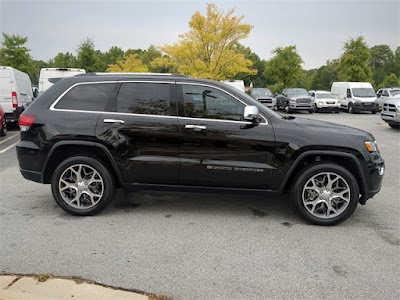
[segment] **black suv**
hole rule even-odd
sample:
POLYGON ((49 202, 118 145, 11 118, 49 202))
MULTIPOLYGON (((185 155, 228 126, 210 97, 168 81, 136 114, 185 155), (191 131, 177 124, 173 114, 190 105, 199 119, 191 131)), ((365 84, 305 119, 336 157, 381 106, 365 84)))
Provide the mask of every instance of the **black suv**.
POLYGON ((364 204, 380 190, 385 165, 372 135, 364 131, 335 124, 299 118, 281 116, 237 89, 221 82, 191 78, 179 75, 133 74, 87 74, 63 79, 55 84, 27 108, 20 118, 21 140, 17 146, 17 151, 21 173, 27 179, 51 185, 54 198, 65 211, 77 215, 92 215, 102 210, 112 199, 117 187, 122 187, 124 191, 151 189, 221 192, 289 192, 296 211, 309 222, 322 225, 333 225, 345 220, 353 213, 358 203, 364 204))

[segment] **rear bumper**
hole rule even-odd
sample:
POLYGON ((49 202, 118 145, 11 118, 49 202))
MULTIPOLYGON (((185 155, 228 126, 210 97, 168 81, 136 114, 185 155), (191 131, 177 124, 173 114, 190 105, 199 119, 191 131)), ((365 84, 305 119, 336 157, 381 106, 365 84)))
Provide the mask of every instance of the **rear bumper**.
POLYGON ((20 172, 25 179, 40 183, 43 183, 42 178, 42 173, 40 172, 33 171, 29 170, 25 170, 20 168, 20 172))

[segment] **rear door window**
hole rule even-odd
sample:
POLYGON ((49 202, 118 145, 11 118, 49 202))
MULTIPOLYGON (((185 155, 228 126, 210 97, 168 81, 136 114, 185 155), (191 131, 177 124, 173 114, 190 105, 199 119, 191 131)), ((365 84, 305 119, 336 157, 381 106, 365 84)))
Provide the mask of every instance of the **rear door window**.
POLYGON ((173 116, 177 114, 173 104, 171 107, 170 94, 170 89, 175 85, 167 83, 151 83, 134 82, 130 83, 122 83, 117 96, 117 112, 126 113, 150 115, 173 116))
POLYGON ((112 92, 115 83, 98 83, 94 84, 90 83, 91 84, 80 84, 74 87, 64 95, 61 99, 55 106, 56 109, 78 110, 87 111, 104 111, 106 105, 112 92))

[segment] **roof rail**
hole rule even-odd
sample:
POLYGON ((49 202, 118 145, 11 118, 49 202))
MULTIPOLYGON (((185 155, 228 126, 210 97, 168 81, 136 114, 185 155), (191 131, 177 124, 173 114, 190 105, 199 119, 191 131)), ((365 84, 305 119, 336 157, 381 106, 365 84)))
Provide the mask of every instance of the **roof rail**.
POLYGON ((145 72, 147 73, 139 72, 94 72, 91 74, 98 75, 139 75, 160 76, 170 76, 173 74, 169 73, 155 73, 145 72))

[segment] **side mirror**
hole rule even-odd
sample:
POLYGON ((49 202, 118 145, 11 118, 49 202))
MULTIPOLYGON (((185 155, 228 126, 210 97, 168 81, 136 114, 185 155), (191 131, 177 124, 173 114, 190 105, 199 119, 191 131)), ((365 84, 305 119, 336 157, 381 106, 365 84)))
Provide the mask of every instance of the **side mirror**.
POLYGON ((244 120, 255 122, 253 121, 258 120, 259 116, 259 112, 258 107, 254 106, 245 106, 243 117, 244 120))

